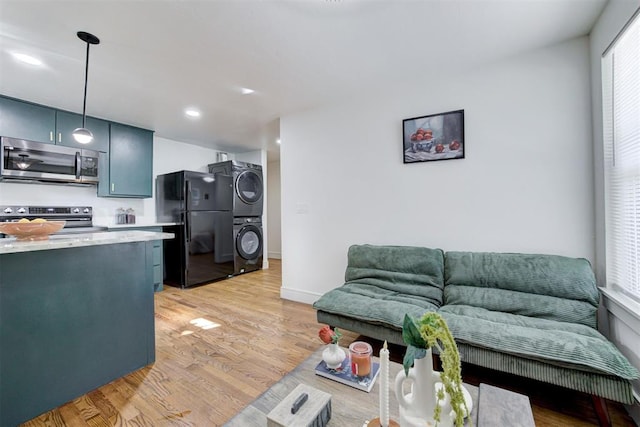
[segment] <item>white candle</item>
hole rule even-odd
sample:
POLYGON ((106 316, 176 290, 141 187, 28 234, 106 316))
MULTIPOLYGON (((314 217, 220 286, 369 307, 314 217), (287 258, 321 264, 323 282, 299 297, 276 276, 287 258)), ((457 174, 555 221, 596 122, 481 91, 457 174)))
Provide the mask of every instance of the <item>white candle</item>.
POLYGON ((387 348, 387 343, 385 340, 383 348, 380 351, 379 357, 380 359, 380 391, 379 395, 380 409, 380 422, 382 427, 388 427, 389 423, 389 352, 387 348))

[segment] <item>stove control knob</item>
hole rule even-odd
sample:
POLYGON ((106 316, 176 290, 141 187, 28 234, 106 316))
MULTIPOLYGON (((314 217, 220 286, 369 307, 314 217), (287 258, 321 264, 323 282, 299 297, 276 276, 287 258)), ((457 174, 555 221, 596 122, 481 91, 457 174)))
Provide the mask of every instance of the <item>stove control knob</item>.
POLYGON ((12 208, 8 207, 6 208, 5 208, 3 212, 5 213, 10 214, 13 212, 12 208))
POLYGON ((84 208, 83 213, 90 213, 90 208, 86 207, 88 208, 84 208))
POLYGON ((22 214, 26 213, 26 209, 22 207, 18 209, 17 212, 17 213, 22 214))
POLYGON ((80 209, 78 208, 74 208, 73 210, 73 214, 74 213, 76 214, 80 212, 80 209))

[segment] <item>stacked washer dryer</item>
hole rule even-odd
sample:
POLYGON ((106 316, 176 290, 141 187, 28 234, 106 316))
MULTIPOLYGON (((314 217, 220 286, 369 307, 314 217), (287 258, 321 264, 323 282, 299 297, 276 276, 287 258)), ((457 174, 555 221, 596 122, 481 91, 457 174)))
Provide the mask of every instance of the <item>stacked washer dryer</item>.
POLYGON ((210 174, 232 175, 233 187, 232 203, 233 209, 234 263, 234 274, 240 274, 261 269, 263 261, 263 232, 262 228, 263 198, 264 189, 261 165, 235 161, 226 161, 208 165, 210 174))

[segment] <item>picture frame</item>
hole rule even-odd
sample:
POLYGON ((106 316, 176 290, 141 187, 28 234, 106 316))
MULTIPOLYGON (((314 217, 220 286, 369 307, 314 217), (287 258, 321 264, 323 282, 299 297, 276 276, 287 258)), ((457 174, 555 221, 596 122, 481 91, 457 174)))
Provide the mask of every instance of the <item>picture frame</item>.
POLYGON ((444 160, 461 159, 465 157, 464 123, 464 109, 405 119, 403 121, 403 164, 444 160))

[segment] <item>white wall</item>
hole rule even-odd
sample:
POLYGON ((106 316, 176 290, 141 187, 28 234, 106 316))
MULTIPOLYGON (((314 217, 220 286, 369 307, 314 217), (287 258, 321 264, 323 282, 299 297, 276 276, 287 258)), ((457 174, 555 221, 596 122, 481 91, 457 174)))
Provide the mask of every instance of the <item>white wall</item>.
POLYGON ((155 210, 149 210, 142 199, 112 198, 98 198, 96 192, 96 187, 82 187, 55 185, 17 183, 3 180, 0 184, 0 204, 5 205, 61 206, 92 206, 94 213, 94 225, 101 225, 113 224, 115 220, 115 213, 118 208, 133 208, 138 222, 146 217, 155 215, 155 210))
POLYGON ((267 182, 266 186, 268 195, 269 202, 267 207, 268 217, 268 224, 267 224, 269 244, 269 258, 281 259, 281 191, 280 168, 280 161, 268 162, 268 169, 267 182))
MULTIPOLYGON (((605 50, 640 7, 640 0, 610 0, 590 34, 592 110, 593 131, 595 210, 595 229, 596 233, 595 260, 594 266, 598 283, 604 287, 606 280, 605 233, 604 192, 603 159, 602 90, 601 57, 605 50)), ((603 298, 605 309, 601 321, 603 331, 636 367, 640 369, 640 312, 637 304, 617 292, 607 292, 603 298)), ((637 424, 640 424, 640 404, 636 403, 633 407, 627 408, 637 424)), ((640 380, 634 382, 636 399, 640 399, 640 380)))
POLYGON ((263 154, 266 157, 266 152, 263 152, 263 150, 257 150, 253 151, 245 152, 235 154, 235 160, 250 163, 261 165, 265 165, 267 163, 263 159, 263 154))
POLYGON ((343 283, 347 249, 352 244, 393 244, 437 247, 447 250, 510 251, 557 254, 594 259, 593 181, 591 139, 588 38, 584 37, 478 69, 460 70, 460 74, 373 89, 371 96, 281 118, 281 139, 283 298, 312 303, 321 294, 343 283), (403 165, 402 160, 401 119, 464 108, 466 159, 403 165))

